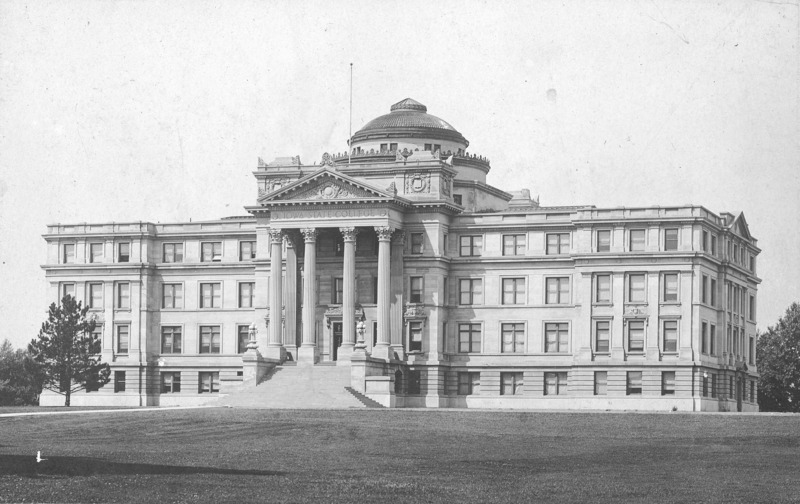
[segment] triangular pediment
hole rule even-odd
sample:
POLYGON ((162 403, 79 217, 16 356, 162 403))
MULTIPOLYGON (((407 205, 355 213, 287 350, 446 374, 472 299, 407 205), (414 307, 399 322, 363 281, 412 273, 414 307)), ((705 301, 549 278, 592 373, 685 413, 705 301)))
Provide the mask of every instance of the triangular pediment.
POLYGON ((739 213, 733 222, 731 226, 731 230, 736 234, 750 240, 752 237, 749 231, 749 227, 747 223, 743 213, 739 213))
POLYGON ((259 199, 258 202, 262 204, 273 202, 304 201, 321 201, 340 200, 344 201, 361 200, 392 200, 394 195, 370 186, 361 181, 326 168, 324 168, 259 199))

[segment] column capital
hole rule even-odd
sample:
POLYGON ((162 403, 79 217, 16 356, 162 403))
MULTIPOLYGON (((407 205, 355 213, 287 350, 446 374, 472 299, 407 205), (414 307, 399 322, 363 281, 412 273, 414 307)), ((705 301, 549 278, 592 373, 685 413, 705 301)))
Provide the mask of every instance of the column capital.
POLYGON ((270 228, 268 232, 269 232, 270 239, 271 243, 277 243, 282 244, 284 234, 282 229, 278 228, 270 228))
POLYGON ((319 233, 318 229, 314 228, 302 228, 300 231, 304 238, 305 243, 315 243, 319 233))
POLYGON ((386 226, 376 226, 374 228, 379 240, 382 241, 387 241, 391 240, 392 234, 394 230, 393 228, 386 226))
POLYGON ((339 230, 343 237, 345 242, 354 242, 358 233, 357 228, 353 227, 340 227, 339 230))
POLYGON ((404 230, 400 229, 395 229, 392 235, 392 240, 394 244, 403 246, 405 242, 405 238, 406 234, 404 230))

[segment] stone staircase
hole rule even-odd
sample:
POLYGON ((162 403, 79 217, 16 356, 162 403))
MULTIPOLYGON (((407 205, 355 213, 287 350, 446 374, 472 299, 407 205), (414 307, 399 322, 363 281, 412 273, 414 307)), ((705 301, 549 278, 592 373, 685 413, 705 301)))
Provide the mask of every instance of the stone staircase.
POLYGON ((250 408, 291 409, 318 409, 382 407, 377 403, 354 391, 350 393, 350 366, 346 364, 342 365, 283 365, 275 368, 256 386, 245 387, 235 393, 218 398, 206 404, 217 406, 250 408))

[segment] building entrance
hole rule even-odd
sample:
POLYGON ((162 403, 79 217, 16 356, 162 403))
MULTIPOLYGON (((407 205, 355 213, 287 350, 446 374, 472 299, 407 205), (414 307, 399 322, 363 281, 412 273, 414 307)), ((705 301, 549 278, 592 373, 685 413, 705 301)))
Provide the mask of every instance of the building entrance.
POLYGON ((332 351, 332 360, 336 361, 338 358, 338 348, 341 346, 343 338, 342 323, 340 322, 334 322, 332 325, 333 334, 332 351))

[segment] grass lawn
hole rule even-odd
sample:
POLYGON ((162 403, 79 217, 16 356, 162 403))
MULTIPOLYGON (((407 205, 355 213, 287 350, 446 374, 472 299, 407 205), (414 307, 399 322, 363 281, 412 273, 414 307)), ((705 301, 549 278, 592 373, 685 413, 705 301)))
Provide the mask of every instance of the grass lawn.
POLYGON ((371 410, 345 411, 293 411, 225 409, 202 409, 0 418, 0 502, 385 502, 798 502, 800 498, 800 416, 502 412, 371 410), (34 460, 38 449, 47 460, 39 465, 34 460))

